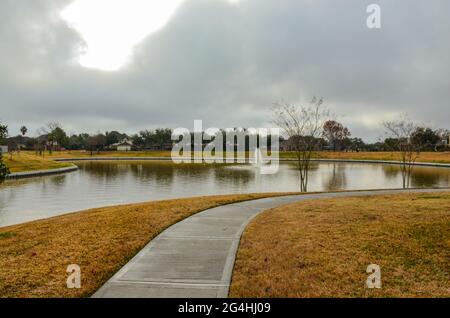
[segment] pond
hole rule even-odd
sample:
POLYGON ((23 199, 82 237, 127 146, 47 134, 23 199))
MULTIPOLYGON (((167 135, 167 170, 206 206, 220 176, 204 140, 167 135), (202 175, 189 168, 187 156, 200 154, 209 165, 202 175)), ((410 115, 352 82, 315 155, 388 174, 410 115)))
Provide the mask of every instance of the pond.
MULTIPOLYGON (((79 171, 70 173, 36 178, 8 181, 0 186, 0 227, 58 215, 70 212, 96 207, 164 199, 207 195, 264 192, 286 192, 299 191, 298 173, 294 163, 281 163, 279 171, 276 175, 260 175, 252 165, 206 165, 188 164, 176 165, 169 162, 142 161, 136 162, 78 162, 79 171)), ((397 188, 401 187, 401 174, 399 166, 379 164, 351 163, 328 163, 323 162, 314 164, 310 176, 309 191, 350 190, 364 189, 397 188)), ((450 168, 416 167, 412 180, 412 187, 445 187, 450 185, 450 168)))

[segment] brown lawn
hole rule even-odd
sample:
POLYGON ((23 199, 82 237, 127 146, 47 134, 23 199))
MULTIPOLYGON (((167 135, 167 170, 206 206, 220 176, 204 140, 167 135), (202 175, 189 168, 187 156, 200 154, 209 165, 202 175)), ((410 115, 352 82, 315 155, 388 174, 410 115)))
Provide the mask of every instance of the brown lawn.
MULTIPOLYGON (((369 160, 400 160, 399 154, 394 152, 327 152, 318 152, 314 154, 314 158, 325 159, 346 159, 369 160)), ((112 151, 93 152, 93 157, 171 157, 171 151, 132 151, 128 152, 112 151)), ((444 163, 450 163, 450 152, 425 152, 420 154, 418 161, 421 162, 444 163)), ((54 152, 50 155, 45 152, 45 158, 76 158, 91 157, 90 152, 86 151, 62 151, 60 152, 54 152)), ((280 155, 281 158, 295 158, 295 154, 291 152, 282 152, 280 155)), ((33 155, 35 152, 27 152, 27 154, 33 155)))
POLYGON ((151 240, 169 226, 185 218, 202 210, 229 203, 265 197, 282 195, 278 194, 259 194, 215 196, 153 202, 95 209, 9 227, 0 228, 0 297, 86 297, 92 294, 151 240), (67 266, 71 264, 77 264, 81 267, 82 289, 66 289, 67 266))
MULTIPOLYGON (((335 159, 372 160, 397 161, 400 160, 400 154, 395 152, 327 152, 318 152, 314 154, 314 157, 320 159, 335 159)), ((450 163, 450 152, 422 152, 417 161, 419 162, 442 163, 450 163)), ((293 158, 295 157, 294 153, 288 152, 284 152, 280 154, 280 158, 293 158)))
POLYGON ((4 154, 3 159, 5 163, 8 167, 10 169, 11 173, 29 171, 44 170, 61 168, 70 166, 70 163, 61 163, 50 160, 49 159, 40 157, 28 152, 21 152, 20 154, 14 153, 11 158, 11 154, 4 154))
POLYGON ((230 293, 232 297, 450 297, 450 193, 437 194, 401 195, 383 197, 351 198, 314 201, 293 204, 267 211, 257 217, 245 231, 238 254, 230 293), (369 264, 381 265, 382 289, 369 289, 365 287, 367 276, 366 269, 369 264))

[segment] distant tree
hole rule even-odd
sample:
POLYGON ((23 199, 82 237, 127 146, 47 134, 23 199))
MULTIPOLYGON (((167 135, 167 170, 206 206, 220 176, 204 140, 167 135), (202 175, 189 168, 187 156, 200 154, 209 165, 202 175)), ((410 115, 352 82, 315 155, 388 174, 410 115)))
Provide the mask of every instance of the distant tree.
POLYGON ((26 126, 22 126, 20 129, 20 131, 23 137, 24 136, 27 134, 28 130, 26 126))
POLYGON ((329 114, 328 110, 324 108, 322 99, 313 98, 311 104, 307 106, 301 105, 295 105, 284 103, 279 103, 275 105, 273 123, 277 125, 281 130, 284 138, 287 138, 292 144, 296 158, 300 181, 300 190, 307 193, 312 154, 319 148, 325 119, 329 114))
POLYGON ((3 160, 3 156, 1 152, 0 153, 0 183, 4 181, 10 172, 9 168, 6 165, 3 160))
POLYGON ((342 144, 347 138, 351 136, 350 131, 340 123, 334 120, 329 120, 324 123, 323 130, 323 137, 328 141, 331 148, 335 151, 342 146, 342 144))
POLYGON ((132 135, 131 140, 134 146, 138 147, 139 148, 144 148, 146 145, 146 141, 144 137, 142 136, 142 132, 139 133, 141 134, 138 134, 132 135))
POLYGON ((421 146, 414 137, 414 135, 418 129, 418 125, 414 122, 405 114, 400 116, 400 118, 394 121, 388 121, 383 123, 388 135, 390 136, 390 140, 393 144, 393 150, 399 152, 399 158, 400 156, 402 174, 403 188, 409 188, 412 174, 415 163, 420 154, 421 146))
POLYGON ((79 150, 83 148, 83 145, 82 140, 79 135, 74 135, 76 134, 69 136, 68 145, 68 149, 71 150, 79 150))
POLYGON ((97 145, 98 145, 96 136, 89 136, 86 141, 87 150, 91 151, 90 152, 91 157, 92 156, 94 151, 97 147, 97 145))
POLYGON ((133 144, 137 146, 138 147, 148 148, 150 146, 155 143, 155 133, 152 131, 148 130, 144 130, 139 132, 139 135, 135 135, 133 139, 132 137, 133 144))
POLYGON ((449 140, 450 142, 450 131, 446 129, 438 129, 436 132, 439 137, 439 141, 437 146, 437 150, 441 151, 446 150, 450 147, 449 140))
POLYGON ((4 145, 8 146, 8 153, 10 154, 10 158, 12 161, 13 152, 16 148, 16 144, 14 140, 8 140, 6 139, 8 135, 8 126, 6 125, 2 125, 0 122, 0 145, 4 145))
POLYGON ((49 155, 50 153, 51 155, 53 151, 56 144, 60 145, 58 146, 64 146, 60 143, 62 142, 63 144, 69 141, 66 134, 59 123, 55 122, 51 122, 53 123, 49 123, 44 127, 42 127, 39 131, 39 133, 43 135, 41 136, 46 139, 46 146, 48 146, 49 155))
POLYGON ((359 152, 366 148, 366 144, 364 142, 361 138, 347 138, 346 140, 348 144, 347 148, 351 151, 359 152))
POLYGON ((394 138, 388 137, 390 138, 386 138, 383 143, 383 149, 380 150, 394 151, 392 150, 396 151, 397 150, 399 141, 398 138, 394 138))
POLYGON ((0 144, 2 144, 8 135, 8 126, 6 125, 4 125, 0 123, 0 144))
POLYGON ((117 131, 110 131, 112 132, 107 132, 105 133, 106 141, 105 145, 108 146, 118 143, 127 138, 128 136, 117 131))
POLYGON ((81 149, 86 149, 84 150, 88 149, 88 145, 87 141, 90 136, 90 135, 86 133, 83 133, 78 136, 78 137, 80 141, 81 145, 81 149))
MULTIPOLYGON (((28 130, 26 127, 27 126, 23 126, 20 128, 21 136, 21 137, 25 137, 26 134, 28 130)), ((21 145, 18 145, 17 148, 17 152, 20 153, 21 147, 21 145)), ((23 141, 22 139, 21 142, 23 141)))
MULTIPOLYGON (((47 143, 47 136, 45 135, 43 135, 38 137, 35 139, 34 148, 37 156, 38 155, 44 157, 47 143)), ((39 135, 41 132, 40 128, 37 132, 39 135)))
POLYGON ((65 148, 67 147, 69 142, 69 138, 64 130, 60 127, 56 127, 51 133, 54 139, 58 145, 59 147, 63 147, 65 148))
POLYGON ((105 147, 106 143, 106 139, 105 135, 101 134, 98 134, 90 136, 86 139, 87 150, 91 151, 90 152, 91 157, 92 156, 94 151, 97 151, 97 153, 105 147))
MULTIPOLYGON (((7 176, 10 172, 8 167, 6 165, 3 160, 3 156, 1 150, 0 152, 0 182, 3 182, 7 176)), ((7 125, 4 125, 0 123, 0 144, 2 144, 2 143, 7 136, 8 134, 8 129, 7 125)))
POLYGON ((418 127, 414 133, 412 137, 414 142, 418 145, 419 145, 422 151, 437 151, 437 149, 438 145, 441 140, 441 138, 438 133, 438 131, 436 131, 430 128, 426 127, 418 127))
POLYGON ((164 145, 169 144, 172 142, 171 137, 172 133, 171 129, 156 129, 154 134, 155 142, 159 147, 160 150, 164 150, 164 145))
POLYGON ((146 130, 140 131, 139 135, 135 135, 133 138, 133 144, 137 146, 142 146, 140 147, 148 148, 152 146, 156 147, 160 150, 163 150, 166 144, 171 144, 172 140, 171 139, 172 133, 171 129, 164 128, 159 128, 154 131, 146 130))
POLYGON ((34 146, 36 142, 36 138, 25 138, 24 141, 25 147, 29 149, 32 149, 34 146))
POLYGON ((10 156, 10 160, 14 159, 13 158, 14 151, 20 152, 19 151, 19 146, 16 139, 8 139, 7 145, 8 147, 8 152, 10 156))

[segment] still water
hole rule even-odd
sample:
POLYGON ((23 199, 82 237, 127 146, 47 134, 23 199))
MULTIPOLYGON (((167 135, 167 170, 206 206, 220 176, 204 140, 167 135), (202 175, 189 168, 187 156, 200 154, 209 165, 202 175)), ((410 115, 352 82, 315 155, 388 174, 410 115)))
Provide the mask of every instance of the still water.
MULTIPOLYGON (((89 208, 154 200, 205 195, 264 192, 284 192, 299 191, 298 173, 294 163, 281 163, 279 171, 276 175, 260 175, 252 165, 176 165, 169 162, 78 162, 79 171, 66 174, 4 182, 0 187, 0 227, 53 216, 89 208)), ((378 164, 344 163, 316 163, 312 169, 310 176, 309 191, 347 190, 389 188, 399 188, 401 184, 401 173, 398 166, 378 164)), ((446 187, 450 185, 450 169, 442 168, 417 167, 412 178, 412 187, 446 187)))

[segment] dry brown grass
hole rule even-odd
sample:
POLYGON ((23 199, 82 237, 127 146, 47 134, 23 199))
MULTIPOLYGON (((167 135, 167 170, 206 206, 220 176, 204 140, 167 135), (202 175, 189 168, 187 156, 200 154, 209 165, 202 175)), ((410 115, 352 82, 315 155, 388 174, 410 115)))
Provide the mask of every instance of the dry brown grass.
POLYGON ((231 290, 231 297, 450 297, 450 193, 441 194, 399 195, 394 196, 338 199, 298 203, 270 210, 257 217, 246 230, 240 245, 234 272, 231 290), (382 289, 366 289, 365 283, 368 276, 366 269, 369 264, 377 264, 381 266, 382 278, 382 289))
MULTIPOLYGON (((345 160, 343 159, 364 160, 376 160, 393 161, 397 161, 401 159, 400 154, 395 152, 327 152, 318 152, 314 154, 314 157, 320 159, 338 159, 345 160)), ((450 152, 422 152, 417 161, 419 162, 442 163, 450 163, 450 152)), ((294 158, 294 153, 285 152, 280 155, 281 158, 294 158)))
POLYGON ((54 169, 66 167, 72 165, 68 163, 60 163, 47 159, 40 157, 30 153, 20 152, 22 153, 14 153, 11 158, 11 154, 4 154, 3 157, 5 163, 8 167, 12 173, 29 171, 44 170, 54 169))
POLYGON ((14 226, 0 228, 0 297, 84 297, 92 294, 152 239, 169 226, 193 214, 205 209, 234 202, 279 195, 279 194, 259 194, 215 196, 163 201, 94 209, 14 226), (79 264, 82 272, 82 289, 66 289, 67 269, 69 264, 79 264))
MULTIPOLYGON (((399 154, 394 152, 327 152, 318 152, 314 154, 314 158, 325 159, 346 159, 369 160, 384 160, 391 161, 400 160, 399 154)), ((96 157, 171 157, 171 151, 132 151, 128 152, 112 151, 106 151, 102 152, 94 152, 93 156, 96 157)), ((450 152, 422 152, 418 160, 420 162, 445 163, 450 163, 450 152)), ((84 151, 64 151, 60 152, 54 152, 50 156, 47 152, 45 155, 46 158, 77 158, 90 157, 90 152, 84 151)), ((295 154, 291 152, 282 152, 280 155, 281 158, 295 158, 295 154)), ((35 154, 31 152, 27 152, 27 154, 35 154)))

